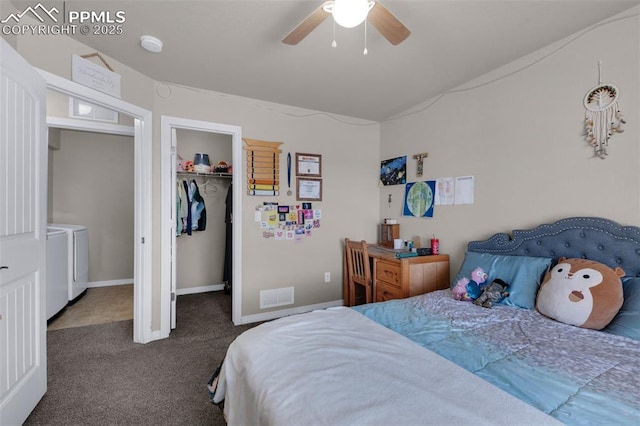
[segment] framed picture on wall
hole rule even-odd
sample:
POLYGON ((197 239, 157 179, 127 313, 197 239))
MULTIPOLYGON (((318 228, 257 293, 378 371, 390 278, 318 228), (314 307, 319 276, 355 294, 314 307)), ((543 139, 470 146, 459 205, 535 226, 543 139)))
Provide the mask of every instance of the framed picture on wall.
POLYGON ((321 162, 322 156, 318 154, 296 153, 296 176, 320 177, 322 176, 321 169, 321 162))
POLYGON ((300 201, 322 201, 322 179, 309 178, 305 178, 299 177, 297 180, 297 184, 296 199, 300 201))

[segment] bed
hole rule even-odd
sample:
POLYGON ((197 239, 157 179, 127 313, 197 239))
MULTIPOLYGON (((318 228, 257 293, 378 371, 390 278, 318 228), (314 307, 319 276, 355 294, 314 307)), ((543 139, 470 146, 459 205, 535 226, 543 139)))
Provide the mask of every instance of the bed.
POLYGON ((452 287, 476 265, 483 264, 490 275, 506 277, 511 284, 509 296, 488 309, 467 301, 456 300, 452 290, 442 290, 415 297, 357 306, 325 309, 271 321, 244 332, 230 346, 222 364, 209 383, 211 401, 222 406, 229 425, 413 424, 594 424, 637 424, 640 420, 640 232, 640 228, 621 225, 603 218, 573 217, 530 229, 497 234, 484 241, 471 241, 458 275, 452 281, 452 287), (559 322, 541 314, 535 306, 541 283, 567 262, 564 258, 592 260, 624 272, 621 282, 625 302, 604 329, 596 330, 559 322))

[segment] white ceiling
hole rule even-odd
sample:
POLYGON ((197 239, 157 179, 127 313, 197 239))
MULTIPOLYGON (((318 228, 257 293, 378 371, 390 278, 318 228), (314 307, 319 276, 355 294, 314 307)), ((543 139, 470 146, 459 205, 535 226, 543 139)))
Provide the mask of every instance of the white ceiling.
POLYGON ((355 117, 380 121, 555 41, 637 5, 639 1, 597 0, 440 0, 409 1, 387 0, 382 3, 412 31, 411 36, 398 46, 393 46, 369 26, 367 30, 368 55, 364 57, 364 25, 350 30, 336 27, 337 48, 331 48, 333 25, 330 17, 297 46, 284 45, 280 40, 320 4, 322 0, 257 1, 237 0, 178 1, 146 0, 112 1, 67 1, 63 3, 66 10, 82 10, 125 11, 126 17, 122 35, 99 36, 77 35, 78 40, 156 80, 355 117), (144 34, 156 36, 164 42, 164 50, 157 55, 140 48, 139 37, 144 34))

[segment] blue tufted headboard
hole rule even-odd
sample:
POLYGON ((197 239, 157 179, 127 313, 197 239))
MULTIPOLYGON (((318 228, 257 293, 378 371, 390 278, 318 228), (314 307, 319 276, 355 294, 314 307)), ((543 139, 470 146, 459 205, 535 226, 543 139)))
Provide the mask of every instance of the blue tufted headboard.
POLYGON ((514 230, 512 237, 505 233, 499 233, 484 241, 472 241, 468 243, 468 251, 508 255, 520 255, 557 258, 561 257, 574 258, 585 258, 597 261, 612 267, 620 266, 625 271, 625 275, 640 277, 640 228, 633 226, 623 226, 611 220, 594 217, 574 217, 560 220, 551 224, 544 224, 530 230, 514 230))

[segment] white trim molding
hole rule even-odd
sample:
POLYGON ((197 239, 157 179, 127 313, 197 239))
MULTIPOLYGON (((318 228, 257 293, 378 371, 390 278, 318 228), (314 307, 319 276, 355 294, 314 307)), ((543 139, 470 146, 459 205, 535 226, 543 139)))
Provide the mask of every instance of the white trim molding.
POLYGON ((111 286, 128 285, 134 283, 134 278, 130 278, 126 279, 110 280, 88 282, 86 287, 90 288, 107 287, 111 286))
POLYGON ((135 130, 133 126, 125 126, 123 125, 89 121, 70 118, 64 118, 51 116, 47 116, 47 125, 51 127, 72 130, 80 130, 87 131, 88 128, 92 132, 125 136, 135 136, 135 130))
MULTIPOLYGON (((152 250, 152 196, 153 192, 152 183, 152 112, 93 89, 89 88, 46 71, 35 68, 45 80, 49 89, 74 97, 85 100, 100 106, 112 109, 134 118, 135 161, 134 182, 135 189, 134 252, 134 320, 133 341, 140 343, 147 343, 158 338, 159 333, 153 333, 153 313, 152 250)), ((87 127, 98 123, 86 122, 87 127)))
MULTIPOLYGON (((176 177, 176 167, 172 160, 172 150, 173 146, 172 129, 185 129, 230 135, 232 139, 232 164, 237 165, 242 164, 242 129, 238 126, 215 123, 163 115, 161 119, 161 255, 161 330, 160 334, 164 337, 168 337, 171 330, 171 297, 172 287, 175 288, 175 276, 172 272, 172 264, 175 254, 175 226, 172 213, 175 208, 175 201, 171 196, 176 177)), ((234 220, 232 227, 233 253, 232 278, 232 322, 237 325, 242 322, 242 220, 234 220)), ((242 167, 234 167, 232 179, 233 187, 233 206, 234 212, 242 212, 242 167)))
POLYGON ((278 310, 257 314, 245 316, 241 318, 241 322, 238 324, 234 323, 235 325, 246 324, 271 320, 287 316, 308 312, 316 310, 320 310, 345 305, 342 299, 328 302, 311 305, 301 306, 288 309, 278 310))
POLYGON ((177 289, 176 294, 177 296, 193 294, 197 294, 215 291, 219 291, 224 290, 224 283, 220 284, 214 284, 206 286, 192 287, 177 289))

